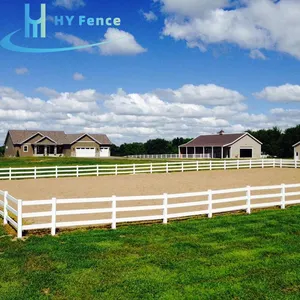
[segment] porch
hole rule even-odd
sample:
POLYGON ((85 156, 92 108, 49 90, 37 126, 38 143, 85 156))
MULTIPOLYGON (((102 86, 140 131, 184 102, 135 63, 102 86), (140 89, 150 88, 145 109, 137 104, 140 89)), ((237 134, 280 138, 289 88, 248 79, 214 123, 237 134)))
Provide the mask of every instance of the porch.
POLYGON ((57 145, 33 145, 33 150, 34 156, 53 156, 51 157, 60 156, 64 156, 63 151, 63 146, 57 145))
POLYGON ((193 158, 202 158, 217 159, 230 158, 230 147, 224 147, 210 146, 208 147, 180 147, 179 149, 179 153, 180 157, 193 158))

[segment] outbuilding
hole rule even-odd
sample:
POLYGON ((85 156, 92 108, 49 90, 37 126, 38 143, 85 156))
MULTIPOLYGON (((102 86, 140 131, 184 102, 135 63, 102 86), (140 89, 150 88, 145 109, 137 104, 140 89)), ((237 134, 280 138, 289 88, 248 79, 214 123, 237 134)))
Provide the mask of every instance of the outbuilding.
POLYGON ((294 150, 294 157, 295 161, 296 161, 300 160, 300 142, 296 143, 294 146, 293 144, 294 150))
POLYGON ((228 134, 224 134, 224 131, 220 131, 217 135, 202 135, 183 145, 179 146, 179 156, 182 158, 221 158, 219 159, 228 158, 261 158, 261 147, 262 143, 257 139, 248 133, 228 134))

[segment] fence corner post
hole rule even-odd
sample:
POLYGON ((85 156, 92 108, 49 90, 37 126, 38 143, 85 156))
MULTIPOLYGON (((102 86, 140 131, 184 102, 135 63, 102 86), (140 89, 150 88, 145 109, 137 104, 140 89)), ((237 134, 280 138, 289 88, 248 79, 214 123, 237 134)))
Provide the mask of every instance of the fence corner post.
POLYGON ((117 205, 116 197, 114 194, 112 197, 112 222, 111 229, 116 230, 117 219, 117 215, 116 211, 117 205))
POLYGON ((163 224, 167 224, 168 222, 168 195, 169 194, 165 193, 163 195, 163 224))
POLYGON ((208 190, 208 218, 212 218, 213 215, 212 210, 212 190, 208 190))
POLYGON ((7 220, 8 213, 7 208, 7 203, 8 205, 7 198, 8 193, 6 190, 4 193, 3 203, 4 201, 3 214, 4 214, 3 217, 3 225, 6 225, 8 223, 7 220))
POLYGON ((286 207, 286 188, 285 184, 281 184, 281 209, 285 209, 286 207))
POLYGON ((18 200, 17 207, 17 238, 20 239, 22 238, 22 200, 18 200))
POLYGON ((51 229, 51 234, 53 237, 56 233, 56 212, 57 200, 56 198, 52 198, 52 209, 51 224, 52 224, 51 229))
POLYGON ((247 197, 246 208, 247 206, 246 210, 247 214, 251 214, 251 187, 249 186, 245 187, 247 188, 246 197, 247 197))

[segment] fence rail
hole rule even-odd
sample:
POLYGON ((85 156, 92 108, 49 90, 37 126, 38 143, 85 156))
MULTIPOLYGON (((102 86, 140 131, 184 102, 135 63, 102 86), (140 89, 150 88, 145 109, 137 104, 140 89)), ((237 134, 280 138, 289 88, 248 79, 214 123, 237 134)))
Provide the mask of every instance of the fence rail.
POLYGON ((187 159, 185 158, 193 159, 197 158, 206 159, 211 159, 212 157, 212 155, 208 153, 204 154, 152 154, 136 155, 132 155, 126 156, 127 158, 144 159, 170 159, 168 158, 175 159, 187 159))
POLYGON ((126 164, 112 165, 98 165, 76 166, 35 167, 33 168, 0 168, 0 180, 30 179, 47 178, 74 177, 112 175, 132 174, 149 173, 166 173, 192 171, 229 169, 256 168, 277 168, 300 168, 300 161, 277 159, 253 159, 249 160, 201 160, 161 162, 153 163, 126 164))
POLYGON ((3 218, 5 224, 9 224, 17 230, 18 238, 22 238, 23 231, 42 229, 50 229, 52 235, 55 235, 58 228, 104 225, 110 225, 112 229, 116 229, 118 223, 160 220, 165 224, 171 219, 203 215, 207 215, 210 219, 216 213, 230 212, 243 210, 250 214, 252 209, 280 206, 282 210, 288 205, 300 204, 300 184, 282 184, 280 185, 236 188, 219 190, 211 190, 193 193, 171 194, 164 193, 160 195, 121 197, 114 196, 110 197, 100 198, 68 199, 58 199, 54 198, 46 200, 24 201, 16 199, 6 192, 0 191, 3 198, 0 202, 0 214, 3 218), (106 214, 101 218, 95 218, 92 220, 77 220, 73 221, 62 219, 58 221, 58 217, 75 216, 87 216, 93 214, 106 214), (50 218, 49 222, 45 223, 34 222, 28 225, 27 219, 34 219, 41 217, 46 217, 50 218), (121 214, 125 212, 142 212, 143 216, 125 216, 121 214), (71 209, 70 204, 84 204, 84 209, 71 209), (87 204, 95 203, 99 204, 99 208, 88 208, 87 204), (34 207, 34 212, 23 212, 23 209, 34 207), (68 209, 58 209, 61 204, 68 204, 68 209), (135 205, 131 203, 139 200, 141 205, 135 205), (104 203, 109 204, 109 207, 100 207, 104 203), (37 212, 36 209, 41 206, 45 208, 37 212), (265 203, 260 201, 265 199, 265 203), (160 203, 152 203, 156 201, 160 203))

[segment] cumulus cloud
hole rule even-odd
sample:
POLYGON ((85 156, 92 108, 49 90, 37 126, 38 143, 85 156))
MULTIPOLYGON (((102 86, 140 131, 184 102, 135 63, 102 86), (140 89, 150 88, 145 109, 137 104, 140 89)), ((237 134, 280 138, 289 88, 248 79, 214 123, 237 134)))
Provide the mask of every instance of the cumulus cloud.
POLYGON ((27 68, 23 67, 20 68, 16 68, 15 71, 15 73, 18 75, 24 75, 30 72, 29 71, 27 68))
POLYGON ((80 73, 77 72, 73 74, 73 79, 76 81, 81 81, 85 79, 84 75, 80 73))
POLYGON ((64 130, 68 132, 91 132, 106 133, 110 136, 115 144, 134 141, 142 141, 159 137, 169 139, 179 136, 190 137, 218 132, 222 128, 228 133, 233 132, 242 132, 248 129, 270 128, 276 124, 283 128, 299 123, 299 110, 286 110, 282 108, 273 109, 269 114, 253 114, 249 112, 243 95, 236 91, 213 85, 198 85, 187 84, 177 89, 156 90, 146 93, 128 93, 122 89, 118 89, 116 93, 104 95, 93 89, 89 89, 72 92, 59 92, 47 87, 40 87, 35 90, 41 94, 41 98, 27 96, 12 88, 6 87, 0 87, 0 138, 4 139, 7 129, 34 129, 39 128, 55 130, 64 130))
POLYGON ((300 86, 298 85, 284 84, 286 85, 276 86, 278 87, 274 86, 265 87, 261 92, 255 93, 254 94, 257 98, 264 99, 273 102, 300 102, 300 86))
POLYGON ((218 0, 213 1, 209 0, 156 0, 161 3, 162 11, 166 14, 165 23, 162 34, 165 36, 169 36, 177 40, 182 40, 186 41, 188 47, 196 47, 203 51, 210 45, 221 43, 231 43, 246 49, 254 50, 257 58, 258 52, 254 49, 259 49, 274 50, 280 52, 289 54, 300 59, 300 2, 297 0, 279 1, 267 0, 248 0, 240 1, 218 0))
POLYGON ((147 12, 149 13, 142 11, 142 13, 145 19, 149 22, 157 21, 158 19, 158 18, 154 12, 152 11, 147 12))
POLYGON ((146 52, 147 50, 137 43, 137 42, 134 37, 134 36, 127 32, 114 28, 108 28, 108 29, 104 36, 103 42, 109 42, 107 43, 99 46, 100 50, 101 55, 134 55, 146 52))
MULTIPOLYGON (((81 46, 88 45, 89 43, 89 42, 73 35, 67 34, 60 32, 56 32, 55 35, 56 38, 69 44, 73 46, 81 46)), ((83 49, 76 50, 79 51, 91 53, 94 53, 94 49, 92 48, 83 48, 83 49)))
POLYGON ((53 3, 54 6, 64 7, 65 8, 69 10, 70 10, 85 6, 85 2, 82 0, 55 0, 53 3))

